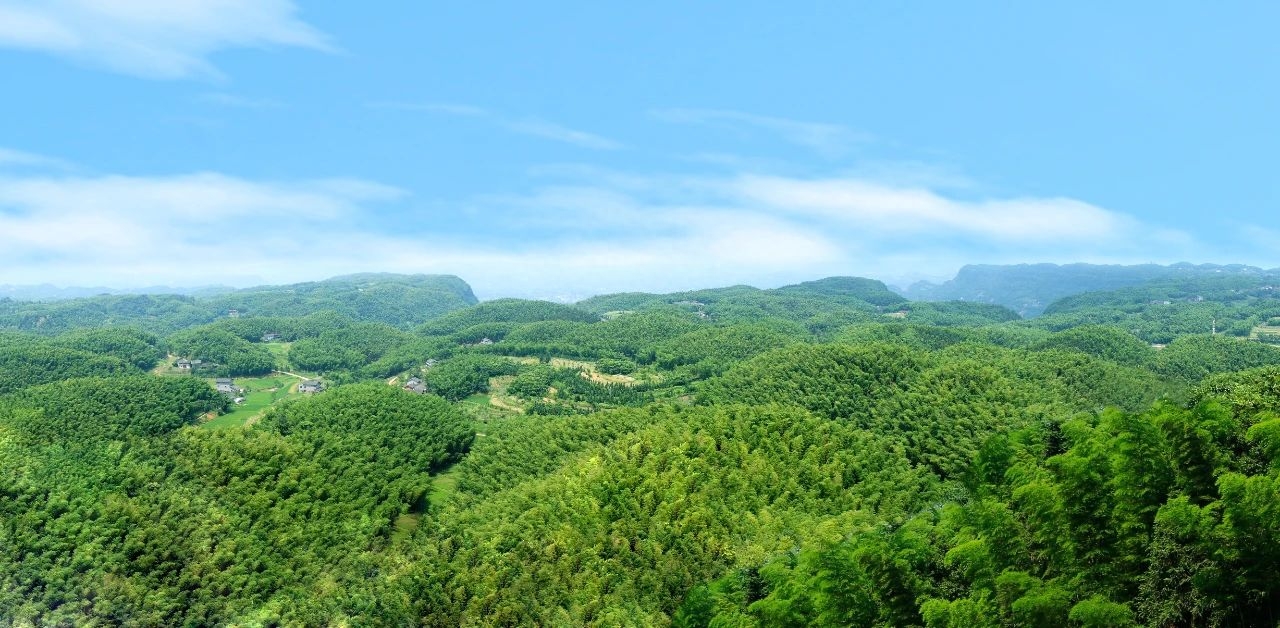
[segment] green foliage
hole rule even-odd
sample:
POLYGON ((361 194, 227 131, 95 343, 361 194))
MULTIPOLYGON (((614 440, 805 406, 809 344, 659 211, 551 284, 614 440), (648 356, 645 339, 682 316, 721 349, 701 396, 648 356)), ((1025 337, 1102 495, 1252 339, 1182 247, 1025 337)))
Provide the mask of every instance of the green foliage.
POLYGON ((450 400, 457 401, 476 393, 488 391, 490 377, 513 374, 520 368, 518 364, 509 360, 494 356, 471 354, 463 354, 445 361, 427 371, 423 378, 432 392, 450 400))
POLYGON ((553 369, 546 365, 539 365, 524 370, 516 376, 507 389, 510 394, 529 400, 538 400, 548 395, 555 373, 553 369))
POLYGON ((1191 391, 1190 403, 1197 404, 1208 399, 1214 399, 1229 406, 1236 416, 1247 417, 1254 416, 1265 411, 1280 412, 1280 366, 1268 366, 1228 373, 1223 373, 1206 378, 1191 391))
MULTIPOLYGON (((452 276, 366 274, 339 277, 323 281, 281 286, 270 286, 215 293, 199 297, 168 295, 108 295, 51 302, 28 302, 0 299, 0 328, 55 334, 77 329, 116 326, 134 327, 163 335, 228 317, 232 310, 242 317, 301 317, 327 310, 354 320, 384 323, 399 327, 409 327, 456 309, 476 304, 476 299, 465 282, 452 276)), ((246 334, 255 323, 227 325, 223 330, 253 341, 268 331, 285 334, 289 329, 262 329, 256 334, 246 334)))
POLYGON ((1215 332, 1238 337, 1250 336, 1254 328, 1280 313, 1280 294, 1275 289, 1278 277, 1268 274, 1242 272, 1192 276, 1181 280, 1158 282, 1121 290, 1083 294, 1056 302, 1046 310, 1046 315, 1029 324, 1049 329, 1058 330, 1090 324, 1112 325, 1130 331, 1146 342, 1166 344, 1182 336, 1215 332))
POLYGON ((536 479, 557 469, 573 454, 595 445, 606 444, 621 436, 654 422, 656 417, 655 413, 625 410, 559 417, 528 416, 509 419, 491 428, 485 438, 479 440, 471 452, 457 467, 458 477, 457 490, 465 496, 481 498, 518 485, 523 481, 536 479))
POLYGON ((221 313, 234 309, 243 315, 275 317, 299 317, 327 309, 357 321, 382 323, 402 328, 409 327, 456 309, 475 304, 476 300, 469 286, 457 277, 445 275, 415 275, 364 274, 338 277, 323 281, 276 287, 251 288, 209 298, 207 306, 221 313))
POLYGON ((622 374, 629 374, 633 373, 637 370, 638 366, 634 361, 624 358, 612 358, 606 357, 596 361, 596 367, 601 373, 617 375, 622 374))
POLYGON ((491 349, 511 355, 550 357, 555 356, 589 360, 623 357, 642 364, 652 363, 656 358, 656 348, 662 343, 697 329, 699 325, 689 313, 676 309, 664 308, 620 316, 609 320, 589 324, 566 321, 547 321, 521 326, 514 329, 491 349))
POLYGON ((1002 305, 964 301, 945 301, 943 302, 916 302, 902 305, 901 311, 906 312, 906 319, 914 323, 950 326, 959 325, 980 325, 1015 321, 1021 318, 1018 313, 1002 305))
POLYGON ((906 302, 905 298, 891 291, 881 281, 857 277, 831 277, 779 288, 773 291, 775 294, 788 295, 824 296, 847 300, 857 300, 877 306, 895 306, 906 302))
POLYGON ((411 394, 396 388, 374 383, 338 387, 323 394, 273 407, 260 421, 263 427, 285 436, 314 439, 319 447, 330 446, 335 438, 352 439, 352 445, 368 450, 378 457, 387 457, 385 467, 431 472, 458 461, 469 448, 474 434, 454 409, 437 396, 411 394))
POLYGON ((77 329, 116 326, 131 326, 158 333, 166 333, 209 322, 217 318, 217 313, 191 297, 172 295, 106 295, 52 302, 28 302, 0 299, 0 329, 20 330, 44 334, 58 334, 77 329))
POLYGON ((588 323, 598 321, 599 316, 582 309, 550 302, 515 299, 497 299, 448 313, 429 321, 418 328, 419 333, 430 335, 449 335, 477 325, 494 323, 521 324, 543 321, 567 321, 588 323))
POLYGON ((924 357, 902 346, 883 344, 853 346, 831 345, 797 345, 764 353, 733 367, 723 377, 707 381, 699 390, 698 400, 703 403, 748 403, 755 404, 784 403, 797 405, 824 417, 839 419, 866 416, 877 401, 898 392, 923 369, 924 357))
POLYGON ((440 534, 420 540, 429 544, 415 568, 422 573, 410 594, 415 599, 437 599, 456 616, 433 615, 430 623, 654 625, 667 623, 690 586, 747 558, 791 547, 822 521, 846 512, 897 514, 927 499, 928 481, 884 444, 861 431, 790 408, 738 406, 689 410, 657 408, 641 411, 648 426, 605 445, 583 449, 553 474, 489 496, 443 520, 440 534))
POLYGON ((386 565, 374 557, 389 548, 393 522, 425 507, 430 471, 450 464, 464 454, 473 436, 462 416, 440 398, 407 394, 392 387, 373 385, 342 388, 271 411, 257 428, 246 430, 173 429, 221 397, 193 378, 134 378, 49 385, 0 402, 0 429, 7 437, 0 450, 9 472, 0 477, 0 549, 0 618, 41 625, 213 625, 342 623, 372 599, 358 594, 386 565), (58 424, 27 421, 31 408, 61 417, 58 424))
POLYGON ((289 362, 301 370, 316 372, 328 372, 358 369, 381 359, 389 349, 411 341, 411 336, 388 325, 377 323, 354 323, 321 332, 318 336, 301 339, 291 345, 288 354, 289 362))
POLYGON ((1209 375, 1280 364, 1280 348, 1224 336, 1195 335, 1178 338, 1159 352, 1156 368, 1164 375, 1190 381, 1198 381, 1209 375))
POLYGON ((844 328, 835 337, 833 341, 844 344, 860 344, 883 342, 906 345, 919 350, 936 350, 975 339, 980 333, 971 328, 943 327, 910 323, 865 323, 844 328))
POLYGON ((26 389, 0 399, 0 421, 16 428, 24 439, 43 444, 107 440, 122 440, 129 436, 155 436, 165 434, 192 422, 197 415, 226 408, 226 398, 203 381, 190 378, 163 378, 136 375, 126 377, 69 379, 26 389))
POLYGON ((217 364, 213 372, 219 375, 258 375, 270 372, 276 368, 276 360, 270 352, 261 346, 249 342, 225 330, 209 326, 194 328, 176 333, 168 338, 167 343, 171 352, 179 356, 217 364))
MULTIPOLYGON (((1178 264, 1165 266, 1151 264, 1126 266, 1083 264, 1020 264, 1016 265, 965 265, 954 278, 939 285, 921 281, 903 293, 911 299, 930 301, 961 300, 1001 304, 1029 317, 1061 311, 1069 303, 1088 303, 1103 291, 1124 291, 1128 286, 1218 282, 1229 279, 1247 282, 1258 281, 1262 271, 1252 267, 1178 264)), ((1142 292, 1144 296, 1153 299, 1150 292, 1142 292)))
POLYGON ((1155 360, 1156 354, 1148 344, 1119 328, 1106 326, 1082 326, 1060 332, 1038 344, 1036 349, 1061 349, 1074 350, 1113 362, 1132 366, 1149 367, 1155 360))
POLYGON ((770 318, 800 323, 813 332, 823 334, 843 325, 871 320, 886 310, 893 310, 906 302, 903 298, 891 292, 880 281, 849 277, 834 277, 826 279, 768 290, 742 286, 659 295, 635 293, 596 296, 581 302, 576 306, 598 314, 665 309, 675 309, 691 313, 702 319, 729 324, 757 322, 770 318))
POLYGON ((808 335, 804 329, 793 325, 779 324, 775 321, 771 324, 766 322, 702 328, 673 338, 654 347, 655 363, 662 369, 673 369, 682 368, 692 377, 701 379, 722 373, 736 363, 766 351, 805 341, 808 335))
POLYGON ((972 478, 981 478, 967 498, 924 511, 902 527, 861 530, 834 544, 815 544, 796 555, 783 553, 757 567, 765 582, 754 595, 743 595, 720 581, 690 596, 686 604, 702 619, 694 625, 714 625, 722 619, 742 625, 1111 626, 1148 625, 1271 625, 1280 607, 1280 589, 1270 575, 1280 568, 1280 519, 1272 515, 1280 484, 1272 467, 1247 471, 1250 463, 1231 454, 1242 441, 1242 425, 1257 426, 1249 437, 1266 448, 1274 419, 1237 416, 1207 401, 1189 409, 1163 403, 1140 415, 1116 411, 1070 420, 1059 426, 1066 449, 1056 454, 1044 442, 1051 434, 1034 424, 1012 438, 998 437, 977 456, 972 478))
POLYGON ((0 334, 0 394, 28 387, 75 377, 121 375, 136 372, 134 368, 117 357, 99 355, 40 338, 14 334, 0 334))
POLYGON ((129 328, 101 328, 99 329, 85 329, 59 336, 55 342, 68 347, 100 355, 116 357, 142 370, 148 370, 166 356, 160 348, 160 340, 153 334, 129 328))
POLYGON ((1030 322, 990 303, 907 303, 874 281, 838 277, 769 291, 741 286, 668 295, 611 295, 573 307, 510 299, 475 305, 464 286, 445 279, 364 276, 190 299, 182 307, 212 315, 175 329, 164 299, 0 306, 0 316, 61 312, 42 332, 110 318, 112 325, 51 336, 0 334, 0 580, 0 618, 19 625, 281 625, 1076 626, 1143 625, 1272 626, 1280 615, 1280 517, 1280 364, 1272 347, 1220 335, 1188 334, 1196 315, 1222 316, 1231 332, 1267 313, 1266 291, 1196 279, 1184 301, 1170 307, 1094 294, 1030 322), (279 403, 240 426, 213 432, 190 425, 228 403, 199 378, 145 376, 164 348, 232 366, 285 355, 296 367, 326 371, 327 383, 374 379, 279 403), (477 436, 463 411, 477 415, 475 399, 496 376, 503 406, 486 404, 477 436), (435 394, 413 395, 383 380, 420 375, 435 394), (1147 344, 1163 322, 1176 339, 1158 353, 1147 344), (166 341, 122 325, 175 332, 166 341), (262 342, 268 332, 290 345, 262 342))

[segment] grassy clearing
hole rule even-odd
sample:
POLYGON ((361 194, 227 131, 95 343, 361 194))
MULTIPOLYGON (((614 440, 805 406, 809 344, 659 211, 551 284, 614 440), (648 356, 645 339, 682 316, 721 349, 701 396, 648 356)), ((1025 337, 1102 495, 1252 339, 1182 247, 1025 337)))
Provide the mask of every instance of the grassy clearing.
POLYGON ((286 342, 270 342, 262 345, 275 357, 276 363, 276 369, 285 371, 289 370, 289 367, 287 355, 292 343, 286 342))
POLYGON ((595 371, 596 367, 594 363, 585 361, 573 360, 565 358, 555 357, 550 360, 549 364, 554 368, 561 368, 580 369, 590 371, 595 371))
POLYGON ((628 386, 636 385, 639 381, 636 376, 621 374, 608 374, 600 372, 594 362, 574 360, 563 358, 551 358, 550 365, 555 368, 564 368, 579 369, 583 378, 602 384, 618 384, 628 386))
POLYGON ((1280 326, 1260 325, 1254 327, 1250 335, 1250 339, 1272 344, 1280 344, 1280 326))
MULTIPOLYGON (((443 508, 456 492, 457 478, 457 472, 453 466, 441 472, 432 477, 432 486, 427 498, 428 505, 431 510, 443 508)), ((411 512, 398 516, 393 523, 393 529, 390 536, 390 541, 394 544, 406 541, 420 524, 423 516, 421 512, 411 512)))
POLYGON ((299 395, 296 391, 297 378, 287 375, 277 374, 258 378, 237 378, 235 384, 246 389, 245 400, 242 404, 233 407, 232 411, 202 424, 205 429, 222 429, 240 426, 263 413, 268 408, 286 398, 299 395))
POLYGON ((409 513, 398 516, 393 523, 393 529, 390 536, 390 540, 393 544, 402 542, 407 540, 420 523, 422 516, 421 514, 409 513))
POLYGON ((490 396, 486 393, 479 393, 470 396, 460 401, 459 406, 472 420, 476 428, 482 430, 492 421, 501 420, 512 415, 511 412, 492 405, 490 396))
POLYGON ((433 476, 432 481, 432 489, 428 497, 428 502, 431 508, 439 508, 444 506, 452 497, 456 491, 458 473, 453 466, 433 476))

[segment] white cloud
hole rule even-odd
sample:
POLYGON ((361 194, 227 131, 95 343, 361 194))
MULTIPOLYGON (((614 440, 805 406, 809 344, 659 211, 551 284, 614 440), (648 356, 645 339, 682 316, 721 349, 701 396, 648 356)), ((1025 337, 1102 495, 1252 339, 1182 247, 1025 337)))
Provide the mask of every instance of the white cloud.
MULTIPOLYGON (((654 207, 620 196, 619 205, 597 204, 589 194, 577 198, 577 211, 593 211, 601 220, 637 224, 648 219, 653 228, 596 233, 592 224, 565 213, 543 225, 542 237, 528 238, 501 230, 450 236, 428 227, 448 221, 448 216, 425 216, 404 206, 404 191, 364 180, 252 181, 215 172, 163 177, 0 175, 0 283, 134 286, 161 283, 173 285, 236 284, 305 280, 364 270, 455 273, 474 283, 481 294, 552 294, 569 288, 582 295, 621 288, 655 290, 811 276, 818 268, 840 264, 844 249, 814 230, 765 215, 722 208, 654 207)), ((488 222, 503 226, 502 212, 524 210, 510 205, 488 217, 488 222)), ((543 200, 570 198, 551 192, 543 200)))
POLYGON ((623 144, 607 137, 568 127, 538 118, 513 118, 476 106, 452 103, 421 103, 397 101, 376 101, 367 103, 366 106, 373 109, 415 111, 487 120, 491 123, 512 132, 596 150, 617 150, 625 148, 623 144))
POLYGON ((1126 215, 1072 199, 1007 198, 961 199, 928 187, 870 181, 852 177, 819 179, 757 175, 721 176, 650 176, 585 168, 547 169, 542 185, 523 195, 475 198, 468 202, 420 199, 392 186, 360 179, 261 181, 212 172, 149 177, 10 170, 0 176, 0 283, 127 286, 233 284, 300 281, 360 271, 453 273, 465 278, 483 297, 576 295, 625 290, 665 291, 742 283, 769 286, 832 275, 895 277, 947 275, 966 262, 1166 262, 1164 250, 1185 258, 1198 248, 1190 236, 1147 226, 1126 215))
MULTIPOLYGON (((342 180, 323 180, 288 183, 253 182, 213 173, 205 173, 170 177, 0 177, 0 263, 9 268, 5 281, 16 282, 51 260, 78 268, 77 274, 108 273, 117 281, 130 275, 111 272, 113 268, 128 267, 138 261, 179 262, 222 250, 222 256, 286 237, 289 252, 305 251, 320 224, 341 231, 341 220, 357 212, 362 204, 394 200, 402 194, 396 189, 369 182, 342 180)), ((170 271, 183 272, 173 265, 170 271)))
POLYGON ((911 233, 958 233, 1004 241, 1061 241, 1109 239, 1130 235, 1135 222, 1129 217, 1069 198, 1017 198, 969 201, 949 198, 925 188, 892 186, 856 179, 805 180, 776 177, 746 176, 730 183, 728 188, 750 202, 762 203, 780 210, 813 215, 841 223, 884 232, 911 233))
POLYGON ((333 50, 326 36, 297 18, 295 5, 289 0, 57 0, 40 1, 0 0, 0 46, 50 53, 91 66, 148 78, 169 79, 219 75, 207 57, 218 50, 237 47, 300 47, 318 50, 333 50))
POLYGON ((843 125, 802 121, 730 110, 672 108, 654 110, 649 113, 659 119, 673 123, 707 125, 738 130, 759 129, 776 135, 787 142, 808 148, 830 157, 840 156, 852 147, 870 140, 868 135, 856 132, 843 125))
POLYGON ((0 147, 0 167, 21 167, 64 170, 74 167, 70 162, 38 154, 0 147))

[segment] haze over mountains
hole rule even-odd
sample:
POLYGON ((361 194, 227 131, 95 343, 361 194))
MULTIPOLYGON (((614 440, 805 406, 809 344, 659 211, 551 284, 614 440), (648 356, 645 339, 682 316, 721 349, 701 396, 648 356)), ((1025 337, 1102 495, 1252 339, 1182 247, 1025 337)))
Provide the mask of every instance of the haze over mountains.
MULTIPOLYGON (((879 285, 911 301, 970 301, 1004 306, 1024 317, 1037 317, 1055 301, 1072 295, 1137 286, 1148 282, 1188 280, 1217 276, 1265 277, 1280 274, 1280 269, 1267 269, 1241 264, 1203 264, 1179 263, 1170 265, 1148 264, 1135 265, 1061 264, 1040 263, 1007 265, 975 264, 963 266, 954 278, 940 283, 920 281, 905 287, 879 285)), ((227 286, 183 287, 158 286, 132 289, 97 287, 61 287, 48 284, 34 285, 0 285, 0 297, 23 301, 51 301, 103 295, 182 295, 204 297, 271 291, 281 286, 263 286, 239 289, 227 286)), ((364 273, 295 285, 306 286, 379 277, 402 277, 406 275, 364 273)), ((611 300, 628 301, 624 293, 599 295, 580 301, 583 304, 611 300)), ((544 295, 545 301, 572 302, 580 299, 544 295)), ((462 296, 463 300, 476 299, 472 295, 462 296)), ((630 293, 652 296, 648 293, 630 293)))
POLYGON ((1064 297, 1087 292, 1112 290, 1139 285, 1147 282, 1199 278, 1224 275, 1263 276, 1280 274, 1280 269, 1265 270, 1257 267, 1239 264, 1222 265, 1181 263, 1169 265, 1146 264, 1138 265, 1101 265, 1079 263, 1069 264, 965 265, 952 280, 939 284, 923 281, 895 290, 909 299, 928 301, 960 300, 999 304, 1014 310, 1024 317, 1032 317, 1040 314, 1053 302, 1064 297))
POLYGON ((1274 502, 1280 475, 1280 275, 1245 267, 1046 267, 972 268, 946 287, 971 300, 911 301, 873 278, 831 277, 768 289, 739 285, 668 293, 614 292, 567 304, 507 298, 482 302, 459 276, 372 273, 199 295, 104 295, 53 301, 0 300, 0 530, 0 625, 304 625, 863 626, 1002 628, 1006 626, 1273 626, 1280 605, 1280 523, 1274 502), (1033 319, 990 300, 1040 299, 1093 285, 1113 288, 1060 297, 1033 319))

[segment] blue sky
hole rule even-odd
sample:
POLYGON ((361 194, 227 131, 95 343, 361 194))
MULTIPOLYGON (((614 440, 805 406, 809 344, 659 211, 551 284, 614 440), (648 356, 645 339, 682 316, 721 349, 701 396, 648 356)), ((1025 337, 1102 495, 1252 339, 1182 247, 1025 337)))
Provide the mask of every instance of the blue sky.
POLYGON ((1054 262, 1236 262, 1278 267, 1280 179, 1274 173, 1280 136, 1280 38, 1273 37, 1280 10, 1272 3, 758 2, 349 3, 272 0, 49 0, 0 2, 0 251, 0 283, 117 286, 275 283, 362 271, 447 272, 468 279, 482 298, 506 295, 571 298, 604 291, 681 289, 745 283, 764 287, 830 275, 863 275, 895 281, 948 276, 965 263, 1054 262))

